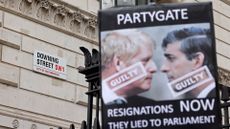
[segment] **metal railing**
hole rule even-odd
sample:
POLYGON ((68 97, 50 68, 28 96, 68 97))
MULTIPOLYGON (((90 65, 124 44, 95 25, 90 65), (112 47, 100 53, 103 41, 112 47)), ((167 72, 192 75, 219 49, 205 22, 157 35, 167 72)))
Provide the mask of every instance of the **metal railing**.
MULTIPOLYGON (((87 49, 84 47, 80 47, 81 50, 84 54, 85 60, 84 67, 82 66, 78 68, 79 72, 80 73, 85 75, 86 80, 88 83, 88 91, 85 93, 88 95, 87 110, 87 121, 83 120, 81 124, 81 129, 100 129, 99 115, 100 95, 100 84, 99 61, 99 52, 95 49, 91 50, 93 51, 91 52, 87 49), (96 98, 95 113, 96 114, 94 120, 93 119, 93 105, 94 97, 96 98)), ((74 124, 71 124, 69 128, 70 129, 75 129, 75 128, 74 124)), ((59 129, 62 129, 62 127, 59 127, 59 129)))
MULTIPOLYGON (((83 120, 81 125, 81 129, 101 129, 100 123, 99 120, 99 116, 100 96, 100 85, 99 60, 99 54, 97 50, 93 49, 91 54, 88 49, 84 48, 85 47, 80 47, 81 51, 84 53, 85 59, 85 66, 83 67, 79 67, 79 73, 84 74, 87 82, 89 83, 88 87, 88 91, 86 93, 88 96, 87 115, 87 121, 83 120), (93 101, 94 101, 93 97, 97 98, 96 99, 96 108, 95 113, 96 115, 93 121, 93 101)), ((222 116, 222 128, 225 129, 230 129, 230 122, 229 118, 230 118, 229 114, 230 108, 230 87, 219 84, 220 94, 220 104, 222 116)), ((75 128, 74 124, 71 124, 69 128, 70 129, 75 129, 75 128)), ((63 129, 60 126, 59 129, 63 129)))
POLYGON ((220 103, 221 107, 222 119, 222 128, 225 129, 229 129, 230 127, 229 119, 230 103, 230 87, 222 85, 222 84, 219 85, 220 89, 220 103))

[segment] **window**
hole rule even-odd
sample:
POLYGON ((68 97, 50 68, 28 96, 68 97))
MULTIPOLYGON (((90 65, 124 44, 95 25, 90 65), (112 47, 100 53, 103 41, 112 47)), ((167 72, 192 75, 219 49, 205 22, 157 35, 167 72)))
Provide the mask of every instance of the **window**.
POLYGON ((156 1, 154 0, 101 0, 101 8, 103 9, 112 7, 116 6, 114 7, 123 6, 132 6, 141 5, 145 5, 150 3, 154 3, 156 1))

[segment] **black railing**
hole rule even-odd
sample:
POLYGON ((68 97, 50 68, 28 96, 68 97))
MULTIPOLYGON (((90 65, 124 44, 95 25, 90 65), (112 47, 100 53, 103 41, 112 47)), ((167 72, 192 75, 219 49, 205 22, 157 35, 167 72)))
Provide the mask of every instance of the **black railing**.
MULTIPOLYGON (((99 115, 100 97, 100 79, 99 66, 100 68, 99 61, 99 55, 98 51, 94 49, 92 51, 92 55, 89 51, 89 50, 84 47, 80 47, 81 51, 84 53, 85 61, 84 67, 79 67, 79 73, 80 73, 84 74, 87 82, 89 83, 88 90, 86 93, 88 96, 87 115, 87 121, 83 120, 81 125, 81 129, 100 129, 99 115), (93 123, 93 97, 96 97, 96 108, 95 112, 96 115, 93 123)), ((222 128, 225 129, 230 129, 229 110, 230 112, 230 87, 219 84, 220 92, 220 101, 222 117, 223 119, 222 124, 222 128)), ((74 124, 71 124, 69 129, 75 129, 74 124)), ((62 129, 60 126, 59 129, 62 129)))
MULTIPOLYGON (((78 68, 79 72, 80 73, 85 75, 86 80, 88 83, 88 91, 85 93, 88 95, 87 112, 87 121, 83 120, 81 124, 81 129, 100 129, 99 114, 100 96, 100 82, 99 75, 100 77, 99 70, 99 54, 97 50, 95 49, 92 50, 92 55, 89 51, 89 50, 84 47, 80 47, 81 51, 84 53, 85 61, 84 67, 82 66, 78 68), (93 123, 93 105, 94 97, 96 97, 95 113, 96 115, 93 123)), ((71 124, 69 128, 70 129, 75 129, 75 128, 74 124, 71 124)), ((59 127, 59 129, 62 129, 62 127, 59 127)))
POLYGON ((93 118, 92 120, 93 108, 93 97, 96 97, 96 111, 95 109, 96 115, 94 119, 93 128, 94 129, 100 129, 99 118, 99 107, 100 101, 99 103, 100 97, 100 85, 99 62, 99 52, 95 49, 92 50, 92 55, 89 51, 89 50, 84 47, 80 47, 81 51, 84 53, 85 59, 85 67, 79 67, 79 72, 85 75, 86 80, 89 84, 88 88, 88 92, 85 93, 88 95, 87 116, 87 122, 83 121, 81 127, 81 129, 92 129, 92 124, 93 118))
POLYGON ((223 120, 221 121, 223 122, 222 127, 224 129, 230 129, 229 113, 230 109, 229 111, 230 105, 230 87, 222 85, 220 85, 220 97, 222 116, 223 120))

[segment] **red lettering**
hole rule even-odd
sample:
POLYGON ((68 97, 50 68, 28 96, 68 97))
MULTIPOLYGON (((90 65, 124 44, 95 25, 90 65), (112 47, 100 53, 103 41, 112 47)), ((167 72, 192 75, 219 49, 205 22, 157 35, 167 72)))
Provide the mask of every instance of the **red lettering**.
POLYGON ((64 72, 64 67, 63 66, 55 65, 55 69, 58 71, 64 72))

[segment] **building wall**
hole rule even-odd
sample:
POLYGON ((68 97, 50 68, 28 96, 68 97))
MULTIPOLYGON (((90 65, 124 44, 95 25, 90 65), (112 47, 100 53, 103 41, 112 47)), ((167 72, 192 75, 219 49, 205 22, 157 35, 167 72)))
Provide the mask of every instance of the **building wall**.
POLYGON ((230 68, 230 27, 230 3, 225 0, 217 1, 213 0, 213 10, 215 27, 216 43, 217 57, 217 61, 219 69, 219 77, 220 83, 221 83, 227 86, 230 86, 230 72, 229 74, 230 68))
POLYGON ((86 47, 90 50, 94 48, 98 50, 96 12, 99 7, 99 4, 97 0, 91 0, 76 2, 72 5, 64 1, 58 0, 0 0, 0 129, 16 128, 21 129, 51 129, 55 129, 59 126, 67 128, 73 122, 79 129, 81 121, 86 119, 87 111, 86 107, 87 97, 85 93, 87 90, 87 84, 84 76, 78 73, 78 66, 84 66, 84 56, 78 47, 82 46, 86 47), (67 65, 67 79, 65 80, 56 78, 33 71, 33 55, 35 50, 37 50, 66 59, 67 65), (89 2, 94 1, 94 8, 89 2))
MULTIPOLYGON (((81 121, 86 119, 87 112, 86 108, 87 96, 84 94, 87 90, 87 84, 83 75, 79 74, 77 68, 84 65, 84 56, 78 47, 83 46, 90 50, 94 48, 98 49, 98 37, 97 19, 96 14, 100 3, 96 0, 71 0, 0 0, 0 129, 9 129, 13 128, 24 129, 57 129, 58 125, 68 129, 70 123, 74 123, 79 129, 81 121), (33 54, 36 49, 66 59, 67 63, 67 79, 65 80, 56 78, 42 74, 33 71, 33 54)), ((230 86, 230 59, 230 6, 227 0, 213 0, 213 8, 215 27, 217 57, 220 76, 219 77, 220 83, 230 86)), ((202 2, 208 0, 177 0, 180 2, 202 2)))

